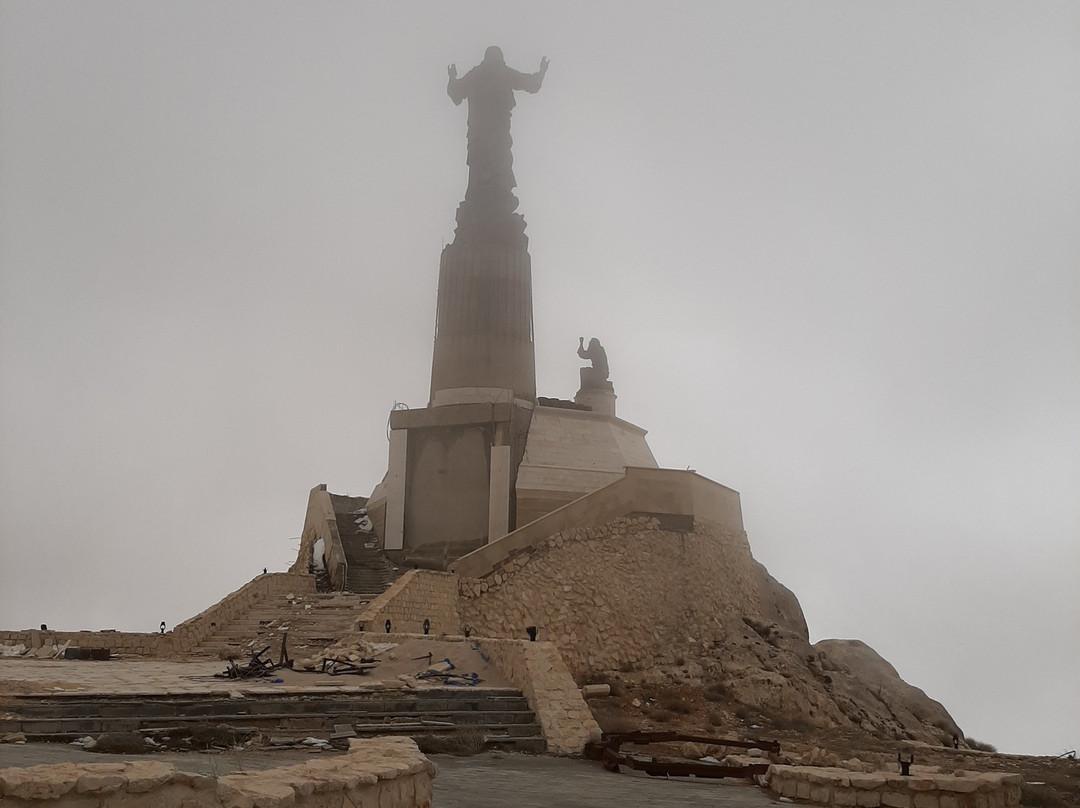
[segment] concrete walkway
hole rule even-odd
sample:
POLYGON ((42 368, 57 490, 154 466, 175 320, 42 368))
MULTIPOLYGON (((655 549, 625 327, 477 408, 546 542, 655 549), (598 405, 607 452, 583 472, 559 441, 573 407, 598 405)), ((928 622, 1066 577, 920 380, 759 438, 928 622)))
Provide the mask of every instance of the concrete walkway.
MULTIPOLYGON (((572 759, 497 753, 461 758, 439 755, 430 756, 440 769, 434 783, 433 808, 504 808, 510 803, 516 808, 609 808, 614 805, 626 808, 690 808, 694 806, 715 806, 721 808, 762 808, 779 804, 763 790, 739 781, 725 781, 652 778, 638 773, 613 774, 603 769, 598 763, 572 759)), ((143 756, 97 755, 73 746, 50 744, 5 745, 0 745, 0 768, 67 762, 103 762, 132 759, 154 760, 170 763, 180 770, 217 776, 236 771, 259 770, 305 762, 319 755, 294 750, 172 754, 143 756)))

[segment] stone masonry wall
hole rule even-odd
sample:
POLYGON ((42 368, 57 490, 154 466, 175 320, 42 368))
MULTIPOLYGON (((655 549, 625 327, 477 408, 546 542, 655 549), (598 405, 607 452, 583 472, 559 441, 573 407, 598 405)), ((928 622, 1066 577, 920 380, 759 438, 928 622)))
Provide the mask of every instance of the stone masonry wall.
POLYGON ((600 740, 601 731, 554 643, 516 640, 484 639, 478 641, 480 649, 491 658, 512 683, 522 691, 539 722, 550 753, 576 755, 581 753, 586 742, 600 740))
POLYGON ((50 658, 55 654, 54 647, 67 645, 78 648, 108 648, 115 654, 150 656, 168 656, 172 649, 172 636, 168 634, 140 633, 112 631, 82 631, 68 632, 58 631, 25 630, 21 631, 0 631, 0 646, 24 645, 30 654, 50 658))
POLYGON ((723 636, 723 622, 745 615, 756 616, 762 611, 758 583, 745 535, 697 521, 691 531, 661 530, 658 518, 651 516, 625 516, 598 527, 574 528, 560 532, 512 557, 481 578, 461 578, 461 618, 475 636, 522 638, 527 626, 538 626, 540 639, 555 642, 575 677, 594 671, 674 663, 682 653, 707 646, 715 637, 723 636))
POLYGON ((52 656, 52 646, 67 644, 79 648, 108 648, 112 653, 149 656, 166 658, 185 654, 227 623, 241 616, 257 602, 288 593, 306 594, 315 592, 314 577, 307 574, 271 573, 258 576, 204 611, 163 634, 104 631, 95 632, 87 631, 68 632, 31 630, 15 631, 0 631, 0 645, 25 645, 30 652, 38 651, 40 656, 52 656))
POLYGON ((820 805, 871 808, 1008 808, 1020 804, 1022 778, 1020 774, 929 771, 913 767, 911 776, 882 772, 859 773, 837 768, 774 765, 769 768, 766 778, 769 789, 779 797, 809 801, 820 805))
POLYGON ((457 635, 461 633, 461 623, 458 607, 458 579, 454 574, 424 570, 411 570, 402 576, 367 606, 357 619, 355 626, 357 630, 364 631, 383 632, 386 619, 391 620, 391 631, 422 634, 424 619, 430 620, 430 635, 446 634, 457 635))
POLYGON ((293 593, 300 594, 310 594, 315 592, 315 578, 309 574, 283 573, 270 573, 258 576, 204 611, 175 627, 171 633, 173 640, 173 652, 179 654, 187 653, 227 623, 246 613, 254 604, 272 597, 293 593))
POLYGON ((287 808, 328 808, 349 805, 361 808, 430 808, 435 766, 421 754, 411 738, 351 739, 349 754, 277 769, 237 773, 217 778, 179 772, 170 764, 154 761, 107 763, 65 763, 24 768, 0 769, 0 800, 6 808, 165 808, 287 808))

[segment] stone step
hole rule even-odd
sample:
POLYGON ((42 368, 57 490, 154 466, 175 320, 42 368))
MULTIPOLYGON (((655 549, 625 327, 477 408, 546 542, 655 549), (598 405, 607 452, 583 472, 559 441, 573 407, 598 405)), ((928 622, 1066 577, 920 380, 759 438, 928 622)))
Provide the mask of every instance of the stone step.
POLYGON ((483 732, 487 746, 542 754, 545 746, 537 720, 519 691, 501 688, 471 695, 443 689, 403 696, 391 693, 360 697, 256 697, 236 699, 207 698, 199 699, 165 697, 124 700, 112 698, 15 698, 10 706, 20 717, 0 720, 0 732, 24 732, 31 741, 59 741, 109 731, 167 732, 171 728, 206 722, 260 730, 275 735, 328 734, 336 724, 349 723, 359 735, 396 735, 453 734, 457 732, 483 732))
MULTIPOLYGON (((434 688, 405 696, 394 693, 375 693, 369 696, 302 696, 270 695, 235 699, 213 698, 179 698, 171 697, 127 699, 110 697, 18 698, 9 700, 11 708, 24 718, 54 718, 96 716, 200 716, 224 714, 321 714, 337 711, 369 714, 447 712, 523 712, 529 710, 527 701, 519 692, 509 688, 486 688, 479 692, 467 693, 460 689, 434 688)), ((223 688, 229 680, 222 680, 223 688)))
POLYGON ((380 730, 429 723, 434 728, 453 726, 498 729, 516 737, 534 736, 536 724, 535 717, 531 712, 508 713, 468 711, 461 712, 368 714, 343 711, 335 711, 326 715, 281 713, 267 714, 227 713, 214 715, 156 716, 105 716, 59 719, 43 718, 3 719, 0 723, 0 733, 21 732, 30 735, 67 733, 82 734, 116 731, 135 731, 207 723, 224 724, 235 727, 314 729, 348 723, 369 734, 379 734, 380 730))

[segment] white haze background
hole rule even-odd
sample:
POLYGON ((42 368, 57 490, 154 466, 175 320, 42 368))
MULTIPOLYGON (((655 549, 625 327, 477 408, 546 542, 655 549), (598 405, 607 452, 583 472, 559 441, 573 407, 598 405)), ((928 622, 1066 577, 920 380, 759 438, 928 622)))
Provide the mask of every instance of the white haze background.
POLYGON ((813 637, 862 638, 951 712, 968 734, 1015 752, 1056 754, 1080 746, 1080 555, 1080 6, 1075 3, 271 3, 7 2, 0 4, 0 627, 150 629, 184 620, 262 571, 284 569, 293 559, 309 488, 324 482, 335 492, 367 495, 386 469, 386 417, 393 403, 426 404, 439 255, 465 187, 465 112, 445 96, 446 64, 473 67, 489 44, 501 44, 512 67, 531 72, 546 54, 552 65, 540 94, 521 97, 514 117, 515 167, 533 255, 538 378, 541 395, 571 397, 577 387, 577 336, 599 336, 608 349, 621 417, 646 428, 660 465, 696 470, 740 491, 754 554, 800 597, 813 637))

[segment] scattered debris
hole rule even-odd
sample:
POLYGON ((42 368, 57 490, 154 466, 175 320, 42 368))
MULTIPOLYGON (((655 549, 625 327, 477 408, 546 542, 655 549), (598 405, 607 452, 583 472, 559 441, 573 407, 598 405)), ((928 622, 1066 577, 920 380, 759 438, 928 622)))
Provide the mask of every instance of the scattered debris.
POLYGON ((718 778, 725 777, 750 778, 765 774, 769 766, 769 762, 754 757, 755 763, 732 765, 726 765, 713 757, 700 758, 695 760, 620 752, 621 745, 625 743, 639 746, 657 743, 681 742, 762 750, 780 754, 780 746, 778 742, 756 739, 747 741, 688 735, 672 732, 655 732, 636 731, 623 733, 606 733, 600 742, 590 742, 583 751, 586 758, 601 761, 607 770, 618 773, 620 766, 642 771, 652 776, 692 776, 702 778, 718 778))
POLYGON ((233 659, 229 659, 229 667, 223 673, 213 674, 216 678, 239 679, 248 679, 264 677, 272 673, 278 667, 272 662, 261 657, 269 650, 269 645, 260 651, 253 653, 248 663, 241 666, 233 659))

